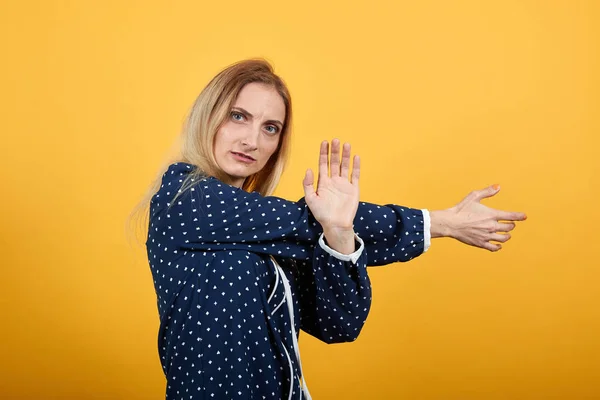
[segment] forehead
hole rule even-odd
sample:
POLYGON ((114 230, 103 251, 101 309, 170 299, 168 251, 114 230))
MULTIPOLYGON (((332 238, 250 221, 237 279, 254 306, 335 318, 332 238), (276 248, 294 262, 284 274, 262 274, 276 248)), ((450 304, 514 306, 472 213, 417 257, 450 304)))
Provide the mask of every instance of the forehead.
POLYGON ((256 117, 262 117, 265 119, 274 119, 284 122, 286 112, 285 105, 281 96, 274 87, 260 83, 250 83, 244 86, 238 95, 233 105, 242 108, 256 117))

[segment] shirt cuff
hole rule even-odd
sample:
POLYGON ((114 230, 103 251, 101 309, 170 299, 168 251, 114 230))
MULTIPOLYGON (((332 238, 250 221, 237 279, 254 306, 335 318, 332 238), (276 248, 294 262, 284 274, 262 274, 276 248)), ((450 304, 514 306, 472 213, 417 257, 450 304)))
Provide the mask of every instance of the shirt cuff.
POLYGON ((320 237, 318 242, 321 248, 328 253, 338 259, 342 261, 352 261, 353 264, 355 264, 362 254, 364 247, 364 243, 362 239, 355 233, 355 239, 360 245, 359 249, 352 253, 348 255, 343 254, 331 248, 325 243, 324 238, 324 233, 322 233, 320 237))
POLYGON ((424 248, 423 253, 427 251, 429 249, 431 242, 431 223, 430 214, 428 210, 426 209, 422 209, 424 226, 424 248))

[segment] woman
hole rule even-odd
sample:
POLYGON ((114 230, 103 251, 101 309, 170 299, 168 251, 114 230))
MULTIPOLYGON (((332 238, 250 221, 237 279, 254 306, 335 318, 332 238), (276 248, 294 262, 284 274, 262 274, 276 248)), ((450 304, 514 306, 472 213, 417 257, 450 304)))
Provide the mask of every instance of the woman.
POLYGON ((501 223, 497 220, 523 220, 525 215, 494 211, 480 204, 479 200, 497 193, 497 188, 474 192, 450 210, 431 212, 393 205, 381 206, 358 202, 359 160, 355 158, 350 181, 350 146, 333 141, 330 161, 328 143, 321 145, 318 190, 313 189, 313 174, 309 169, 304 179, 305 199, 295 203, 270 196, 280 178, 289 149, 292 111, 290 95, 285 85, 265 61, 249 60, 232 65, 217 75, 200 94, 188 117, 184 131, 181 159, 170 166, 150 191, 150 216, 147 246, 160 312, 159 350, 162 366, 167 378, 167 398, 203 399, 208 398, 311 398, 303 380, 296 335, 301 329, 328 343, 351 341, 357 337, 369 311, 371 296, 366 264, 379 265, 412 259, 428 249, 430 237, 452 236, 466 243, 491 250, 499 248, 489 240, 506 241, 510 236, 495 233, 512 231, 514 223, 501 223))

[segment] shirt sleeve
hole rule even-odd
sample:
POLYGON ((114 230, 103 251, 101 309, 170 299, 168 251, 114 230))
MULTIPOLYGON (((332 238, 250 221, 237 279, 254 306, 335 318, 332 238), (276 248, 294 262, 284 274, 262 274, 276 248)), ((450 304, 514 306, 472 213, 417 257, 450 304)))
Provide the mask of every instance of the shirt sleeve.
POLYGON ((296 281, 300 313, 300 328, 318 339, 327 343, 337 343, 353 341, 357 338, 365 322, 370 309, 371 301, 371 286, 366 267, 367 259, 363 241, 357 236, 356 240, 359 244, 359 249, 351 255, 343 255, 328 247, 321 239, 314 249, 312 264, 301 262, 297 269, 298 277, 296 281))
POLYGON ((428 210, 426 209, 422 209, 424 224, 424 248, 423 253, 427 251, 429 248, 431 244, 431 223, 430 214, 428 210))
POLYGON ((355 265, 362 254, 364 250, 364 242, 359 236, 355 234, 355 241, 359 243, 359 248, 352 253, 347 255, 339 252, 333 249, 326 244, 324 238, 324 234, 321 234, 318 243, 321 248, 326 252, 339 260, 344 261, 350 261, 355 265))
POLYGON ((376 266, 389 264, 395 262, 404 262, 409 261, 423 253, 425 249, 425 240, 429 231, 425 232, 426 224, 425 214, 422 210, 391 204, 383 206, 365 202, 360 202, 354 222, 354 230, 365 242, 365 247, 369 257, 369 265, 376 266))
POLYGON ((191 165, 183 163, 172 164, 163 176, 161 187, 151 200, 149 230, 153 230, 153 236, 160 235, 165 236, 160 243, 174 251, 196 251, 245 250, 263 254, 296 259, 310 259, 312 255, 312 244, 316 243, 321 228, 304 203, 296 203, 272 196, 266 197, 255 192, 250 193, 224 183, 213 177, 205 178, 182 191, 181 188, 192 169, 191 165))
MULTIPOLYGON (((281 257, 305 260, 311 260, 313 248, 323 230, 311 213, 304 200, 292 202, 273 196, 262 196, 256 192, 250 193, 224 183, 213 177, 207 177, 181 193, 181 186, 193 167, 184 163, 172 164, 163 177, 161 187, 151 201, 149 228, 166 237, 165 243, 167 247, 182 251, 244 250, 281 257)), ((355 220, 354 230, 364 241, 372 265, 382 265, 400 261, 407 261, 421 254, 425 248, 425 224, 423 211, 395 205, 381 206, 361 201, 355 220)))

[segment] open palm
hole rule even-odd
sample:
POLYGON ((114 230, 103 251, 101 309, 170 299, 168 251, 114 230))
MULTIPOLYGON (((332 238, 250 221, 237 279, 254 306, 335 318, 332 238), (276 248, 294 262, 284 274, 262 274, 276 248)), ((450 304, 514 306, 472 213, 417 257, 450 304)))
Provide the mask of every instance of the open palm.
POLYGON ((354 156, 351 175, 349 179, 351 147, 348 143, 344 144, 340 160, 340 140, 333 139, 331 149, 331 159, 329 159, 329 143, 325 141, 321 143, 319 161, 318 187, 314 189, 314 178, 312 170, 307 170, 303 183, 306 203, 314 216, 321 225, 333 229, 351 230, 353 226, 353 221, 358 208, 359 192, 360 160, 358 156, 354 156))

